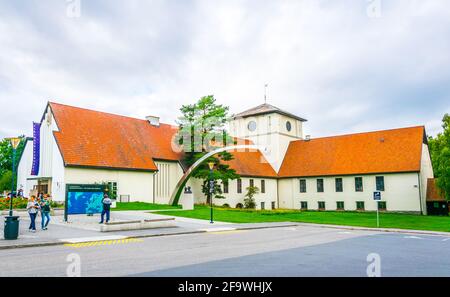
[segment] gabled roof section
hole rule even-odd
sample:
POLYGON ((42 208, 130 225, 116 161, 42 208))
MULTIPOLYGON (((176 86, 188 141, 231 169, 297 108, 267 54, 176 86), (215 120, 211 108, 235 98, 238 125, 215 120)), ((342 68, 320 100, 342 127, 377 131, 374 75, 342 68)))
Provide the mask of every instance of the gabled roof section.
POLYGON ((172 150, 171 141, 173 136, 177 131, 177 127, 161 123, 159 127, 153 126, 145 120, 138 119, 75 107, 50 102, 50 106, 60 131, 55 131, 54 135, 66 166, 71 166, 151 171, 158 170, 153 159, 171 160, 176 161, 180 160, 180 155, 172 150))
POLYGON ((306 140, 291 141, 279 172, 279 177, 293 177, 326 176, 404 172, 420 172, 422 145, 426 139, 424 126, 345 135, 306 140))
POLYGON ((244 118, 252 116, 261 115, 265 114, 276 113, 290 117, 298 120, 303 122, 307 121, 307 120, 288 112, 284 111, 279 108, 269 104, 265 103, 260 105, 240 113, 234 115, 234 118, 244 118))
MULTIPOLYGON (((65 165, 71 167, 86 167, 112 169, 135 170, 153 171, 158 170, 154 160, 181 161, 183 154, 172 150, 172 142, 174 135, 178 132, 178 127, 165 124, 161 124, 157 127, 153 126, 145 120, 138 119, 76 107, 50 102, 50 106, 59 130, 53 132, 64 161, 65 165)), ((232 152, 234 159, 228 162, 231 168, 235 169, 238 174, 245 176, 278 177, 276 173, 260 151, 246 151, 244 152, 232 152)))
MULTIPOLYGON (((278 177, 276 172, 261 152, 260 150, 256 150, 252 150, 234 151, 229 152, 233 155, 233 160, 223 162, 224 164, 228 164, 231 168, 235 169, 238 174, 242 176, 251 177, 259 177, 276 178, 278 177)), ((245 139, 241 139, 235 138, 235 141, 239 144, 253 145, 252 141, 245 139)))

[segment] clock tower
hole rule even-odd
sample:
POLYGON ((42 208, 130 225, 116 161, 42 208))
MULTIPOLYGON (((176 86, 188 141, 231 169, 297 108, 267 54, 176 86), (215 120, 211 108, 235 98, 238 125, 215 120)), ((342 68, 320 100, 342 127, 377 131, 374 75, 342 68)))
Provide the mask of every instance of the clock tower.
POLYGON ((291 141, 303 139, 303 124, 306 120, 269 104, 265 103, 258 106, 234 115, 232 121, 229 123, 231 136, 250 140, 255 144, 261 146, 261 150, 264 155, 273 168, 278 172, 289 144, 291 141))

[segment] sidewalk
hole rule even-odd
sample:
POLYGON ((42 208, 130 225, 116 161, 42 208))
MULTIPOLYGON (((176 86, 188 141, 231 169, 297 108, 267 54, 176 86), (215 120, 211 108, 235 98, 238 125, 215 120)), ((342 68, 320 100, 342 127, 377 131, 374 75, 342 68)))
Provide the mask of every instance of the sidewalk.
MULTIPOLYGON (((33 233, 28 231, 30 221, 28 217, 21 215, 19 226, 19 238, 16 240, 5 240, 3 236, 4 224, 4 216, 0 216, 0 227, 1 231, 0 246, 0 250, 12 248, 44 246, 53 245, 60 245, 73 242, 101 240, 107 238, 137 238, 157 236, 177 235, 207 232, 207 228, 218 228, 232 224, 228 223, 216 222, 212 226, 208 221, 202 220, 175 217, 176 227, 152 229, 123 231, 105 232, 100 232, 100 215, 89 216, 85 215, 72 215, 68 217, 68 222, 64 222, 64 218, 62 215, 52 216, 47 230, 41 230, 40 226, 41 220, 40 215, 36 221, 37 232, 33 233)), ((113 211, 111 214, 111 222, 164 218, 171 217, 149 213, 148 211, 113 211)))

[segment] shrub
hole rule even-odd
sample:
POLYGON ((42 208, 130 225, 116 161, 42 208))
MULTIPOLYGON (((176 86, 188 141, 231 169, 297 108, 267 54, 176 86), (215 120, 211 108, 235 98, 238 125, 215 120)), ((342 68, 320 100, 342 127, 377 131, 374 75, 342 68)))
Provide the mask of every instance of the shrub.
MULTIPOLYGON (((13 209, 25 209, 27 205, 27 199, 19 198, 14 198, 13 201, 13 209)), ((9 209, 10 205, 10 198, 0 198, 0 210, 2 210, 9 209)))
POLYGON ((259 193, 259 188, 254 186, 251 186, 246 188, 247 192, 245 195, 246 198, 244 200, 244 207, 247 209, 254 209, 256 208, 256 204, 254 199, 253 197, 257 194, 259 193))

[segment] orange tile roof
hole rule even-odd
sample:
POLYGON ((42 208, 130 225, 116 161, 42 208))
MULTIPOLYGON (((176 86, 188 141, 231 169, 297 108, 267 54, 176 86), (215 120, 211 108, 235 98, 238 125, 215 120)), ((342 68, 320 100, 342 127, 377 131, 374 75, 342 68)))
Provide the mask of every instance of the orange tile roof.
MULTIPOLYGON (((253 150, 231 151, 234 159, 223 163, 230 165, 231 168, 235 169, 238 174, 242 176, 260 177, 264 177, 277 178, 277 173, 259 150, 253 150)), ((242 144, 250 145, 254 143, 249 140, 234 138, 238 145, 244 145, 242 144)))
POLYGON ((80 108, 54 103, 49 103, 60 131, 54 134, 64 161, 67 166, 101 167, 152 171, 157 169, 154 160, 159 159, 178 161, 181 156, 172 150, 171 145, 172 136, 177 132, 177 127, 165 124, 156 127, 143 120, 80 108))
MULTIPOLYGON (((180 161, 182 157, 181 153, 174 152, 171 145, 173 136, 177 133, 178 127, 162 124, 158 127, 153 126, 144 120, 91 110, 55 103, 49 103, 59 129, 54 135, 66 166, 73 166, 153 171, 158 169, 153 161, 158 160, 180 161)), ((235 169, 237 173, 243 176, 253 176, 276 177, 276 173, 270 165, 264 159, 260 151, 253 152, 232 152, 234 159, 229 162, 230 167, 235 169)))
POLYGON ((446 200, 443 192, 437 187, 436 183, 436 179, 432 178, 429 178, 427 182, 427 193, 426 200, 429 201, 444 201, 446 200))
POLYGON ((308 141, 300 140, 291 142, 288 149, 279 172, 279 177, 327 176, 336 175, 405 172, 415 172, 420 171, 422 145, 425 135, 425 130, 423 126, 346 135, 313 139, 308 141))

